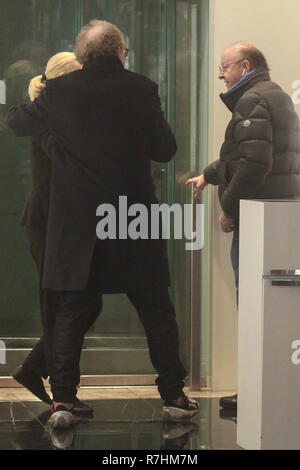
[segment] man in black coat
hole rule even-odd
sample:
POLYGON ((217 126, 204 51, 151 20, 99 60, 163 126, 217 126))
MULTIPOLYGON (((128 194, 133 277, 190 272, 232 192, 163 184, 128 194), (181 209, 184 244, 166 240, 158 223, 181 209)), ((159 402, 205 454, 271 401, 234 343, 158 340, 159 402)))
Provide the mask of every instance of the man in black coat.
POLYGON ((157 201, 151 176, 150 160, 168 162, 176 152, 176 142, 168 124, 164 119, 159 100, 157 85, 147 78, 124 69, 126 51, 123 34, 111 23, 94 20, 81 30, 77 39, 76 57, 83 66, 82 70, 48 81, 45 89, 33 103, 12 108, 8 116, 8 124, 17 136, 36 135, 47 131, 52 137, 52 171, 50 205, 43 282, 43 288, 48 292, 54 292, 57 305, 49 314, 51 326, 44 331, 45 342, 51 345, 52 353, 49 359, 50 381, 54 401, 53 413, 73 409, 79 375, 79 362, 83 339, 88 326, 101 310, 102 293, 125 292, 135 307, 145 328, 152 362, 158 373, 157 384, 161 397, 165 400, 163 414, 166 419, 180 419, 198 413, 198 405, 183 394, 185 371, 178 356, 178 331, 174 309, 168 294, 169 277, 166 247, 163 239, 115 239, 97 240, 96 227, 99 220, 96 214, 98 205, 109 204, 115 208, 122 226, 124 215, 118 212, 119 196, 126 196, 128 206, 138 203, 150 209, 157 201))
MULTIPOLYGON (((213 162, 204 169, 203 175, 189 179, 187 183, 196 183, 195 195, 199 196, 207 184, 218 185, 221 210, 220 221, 221 229, 227 233, 234 231, 231 250, 231 260, 235 278, 235 284, 238 289, 239 253, 239 199, 260 199, 295 198, 300 197, 300 153, 299 120, 290 97, 275 83, 271 81, 266 60, 262 53, 254 46, 247 42, 233 44, 226 48, 222 55, 219 78, 225 81, 227 91, 219 96, 233 115, 226 130, 224 143, 222 145, 219 159, 213 162)), ((237 409, 237 395, 220 399, 220 406, 237 409)))

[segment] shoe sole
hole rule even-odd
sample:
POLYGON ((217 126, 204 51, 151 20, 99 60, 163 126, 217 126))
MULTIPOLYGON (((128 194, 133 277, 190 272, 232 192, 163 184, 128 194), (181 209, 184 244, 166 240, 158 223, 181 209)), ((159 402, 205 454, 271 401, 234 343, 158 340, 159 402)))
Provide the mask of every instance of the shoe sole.
POLYGON ((57 429, 61 430, 63 429, 67 429, 74 425, 76 421, 76 419, 72 413, 68 411, 57 411, 49 418, 48 422, 53 429, 57 429))
POLYGON ((199 409, 191 411, 184 410, 174 407, 163 407, 162 414, 163 421, 168 422, 181 422, 185 419, 189 420, 191 418, 196 415, 199 411, 199 409))

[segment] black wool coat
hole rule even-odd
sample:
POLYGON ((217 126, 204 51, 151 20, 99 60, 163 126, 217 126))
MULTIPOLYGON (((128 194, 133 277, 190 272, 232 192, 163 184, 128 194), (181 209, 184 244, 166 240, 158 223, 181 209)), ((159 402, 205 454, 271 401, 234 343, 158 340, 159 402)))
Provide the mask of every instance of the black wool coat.
POLYGON ((25 203, 21 222, 24 226, 44 232, 46 234, 47 225, 49 210, 51 171, 51 162, 49 155, 48 143, 50 143, 48 134, 46 133, 31 138, 31 147, 30 156, 32 180, 32 189, 25 203))
POLYGON ((95 215, 99 204, 110 204, 118 208, 119 196, 126 196, 128 204, 140 203, 148 207, 157 201, 151 174, 151 160, 168 162, 176 152, 176 143, 171 130, 162 113, 156 84, 144 76, 126 70, 116 57, 101 57, 86 63, 82 69, 49 81, 40 96, 32 103, 11 108, 7 118, 8 124, 17 136, 38 135, 47 131, 52 137, 52 163, 51 188, 43 288, 58 290, 81 290, 86 288, 94 252, 100 273, 99 288, 104 292, 126 292, 166 286, 170 283, 165 240, 144 239, 97 240, 96 229, 99 218, 95 215))
POLYGON ((251 74, 235 87, 221 95, 221 99, 232 113, 232 117, 226 130, 225 139, 220 152, 220 159, 210 164, 204 171, 204 178, 209 184, 219 185, 219 198, 222 209, 227 215, 239 219, 239 199, 257 199, 291 198, 300 197, 300 143, 299 120, 290 97, 275 83, 271 81, 268 71, 264 69, 260 69, 251 74))

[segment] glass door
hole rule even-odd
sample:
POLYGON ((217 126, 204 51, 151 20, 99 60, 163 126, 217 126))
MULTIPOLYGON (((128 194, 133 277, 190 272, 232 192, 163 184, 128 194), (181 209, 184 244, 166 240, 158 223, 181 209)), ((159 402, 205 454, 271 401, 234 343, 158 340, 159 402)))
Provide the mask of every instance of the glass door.
MULTIPOLYGON (((92 18, 100 18, 115 24, 122 30, 125 36, 126 46, 131 49, 125 66, 129 69, 147 76, 159 84, 159 88, 162 104, 164 110, 167 96, 166 33, 165 34, 167 12, 165 0, 144 1, 138 0, 83 1, 83 23, 87 23, 92 18)), ((133 307, 125 294, 103 295, 104 306, 101 315, 90 331, 85 344, 89 346, 84 352, 82 359, 86 374, 110 374, 128 376, 128 380, 140 380, 131 376, 138 375, 156 374, 148 357, 147 344, 142 325, 133 307), (100 355, 105 359, 100 361, 90 361, 91 356, 95 358, 100 355)), ((166 201, 167 193, 166 175, 169 170, 166 165, 153 162, 152 171, 158 197, 161 202, 166 201)), ((153 378, 149 376, 149 382, 153 383, 153 378)), ((121 380, 117 377, 117 381, 121 380)))
MULTIPOLYGON (((198 25, 203 2, 195 0, 24 0, 1 0, 0 35, 0 255, 0 339, 5 342, 7 350, 7 360, 5 365, 0 365, 0 376, 8 376, 15 365, 24 358, 40 334, 40 325, 36 270, 30 255, 25 232, 20 223, 23 205, 30 188, 31 181, 28 142, 26 138, 16 139, 5 126, 4 116, 10 105, 27 101, 28 80, 43 71, 46 62, 54 53, 65 50, 73 51, 77 34, 81 26, 96 18, 114 23, 124 32, 130 53, 125 67, 149 77, 158 83, 162 106, 169 121, 175 131, 179 147, 176 159, 168 164, 153 163, 152 171, 158 197, 161 203, 190 203, 190 192, 184 185, 184 178, 188 176, 194 164, 191 157, 196 151, 197 142, 196 133, 198 118, 197 100, 199 92, 194 68, 199 66, 198 43, 198 25)), ((142 326, 135 311, 125 295, 104 295, 103 311, 94 326, 88 331, 83 350, 81 367, 84 377, 82 383, 92 384, 153 383, 154 370, 149 360, 147 345, 142 326)), ((170 242, 168 247, 172 279, 171 291, 176 307, 180 331, 182 359, 188 369, 190 358, 190 317, 191 301, 190 296, 191 276, 190 257, 181 241, 170 242)))

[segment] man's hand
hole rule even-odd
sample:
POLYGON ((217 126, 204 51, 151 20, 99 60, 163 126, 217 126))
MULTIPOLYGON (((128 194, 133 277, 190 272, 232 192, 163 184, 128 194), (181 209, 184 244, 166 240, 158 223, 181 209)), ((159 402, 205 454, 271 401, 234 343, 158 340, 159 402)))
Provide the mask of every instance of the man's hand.
POLYGON ((203 174, 196 177, 191 178, 186 181, 185 184, 195 184, 194 195, 195 198, 199 197, 207 184, 204 178, 204 176, 203 174))
POLYGON ((234 219, 231 217, 226 216, 223 211, 222 211, 219 218, 220 225, 223 232, 228 233, 232 232, 234 229, 234 219))

